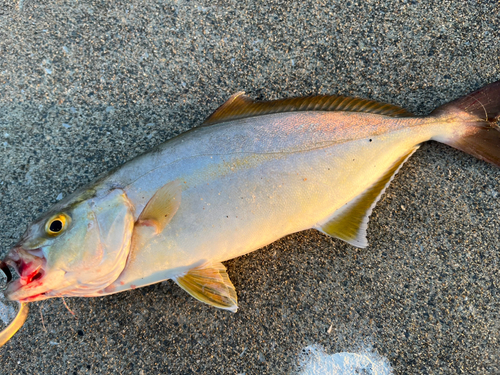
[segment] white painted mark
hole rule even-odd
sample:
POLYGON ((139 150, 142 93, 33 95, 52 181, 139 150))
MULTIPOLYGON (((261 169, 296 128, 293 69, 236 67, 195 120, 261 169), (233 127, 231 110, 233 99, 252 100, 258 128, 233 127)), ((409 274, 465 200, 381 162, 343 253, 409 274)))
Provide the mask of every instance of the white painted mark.
POLYGON ((381 357, 377 354, 367 350, 360 353, 351 353, 343 352, 330 355, 326 354, 323 348, 318 345, 310 345, 303 349, 300 357, 299 364, 300 368, 299 375, 392 375, 393 371, 387 359, 381 357))

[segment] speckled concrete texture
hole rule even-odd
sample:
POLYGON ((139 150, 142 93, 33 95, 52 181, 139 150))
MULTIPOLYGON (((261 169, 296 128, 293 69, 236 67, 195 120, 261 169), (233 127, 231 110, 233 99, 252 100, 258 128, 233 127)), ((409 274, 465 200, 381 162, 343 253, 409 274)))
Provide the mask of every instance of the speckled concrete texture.
MULTIPOLYGON (((336 93, 386 101, 424 115, 437 106, 500 78, 500 7, 497 1, 466 0, 264 1, 146 1, 5 0, 0 2, 0 224, 1 256, 15 243, 29 223, 58 199, 107 170, 200 123, 232 93, 243 90, 256 99, 269 99, 317 93, 336 93)), ((396 374, 491 374, 500 372, 500 256, 499 251, 500 170, 441 144, 431 143, 424 145, 402 169, 371 216, 368 249, 360 250, 311 230, 291 235, 261 250, 225 263, 239 295, 239 313, 220 311, 197 302, 171 282, 103 298, 65 300, 76 316, 71 316, 60 299, 33 304, 27 322, 10 342, 0 349, 0 374, 293 374, 302 348, 312 344, 322 345, 329 354, 368 346, 391 363, 396 374)))

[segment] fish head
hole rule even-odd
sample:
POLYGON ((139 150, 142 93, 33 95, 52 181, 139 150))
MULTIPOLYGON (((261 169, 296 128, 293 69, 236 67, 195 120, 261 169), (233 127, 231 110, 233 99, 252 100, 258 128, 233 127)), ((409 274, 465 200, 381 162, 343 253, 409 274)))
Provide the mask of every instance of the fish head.
POLYGON ((47 213, 31 224, 19 242, 10 251, 3 261, 17 271, 19 278, 9 283, 5 293, 9 299, 24 302, 37 301, 53 297, 70 296, 93 296, 101 294, 101 290, 116 280, 126 265, 134 223, 133 207, 123 190, 119 189, 108 190, 99 194, 93 189, 87 189, 73 195, 57 204, 47 213))

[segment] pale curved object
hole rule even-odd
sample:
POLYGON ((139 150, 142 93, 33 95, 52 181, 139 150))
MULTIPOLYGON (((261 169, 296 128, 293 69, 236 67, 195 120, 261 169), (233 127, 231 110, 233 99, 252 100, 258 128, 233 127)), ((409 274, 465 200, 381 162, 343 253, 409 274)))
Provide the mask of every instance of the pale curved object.
POLYGON ((29 310, 28 304, 19 302, 19 311, 14 319, 4 330, 0 332, 0 347, 10 340, 13 336, 26 321, 29 310))

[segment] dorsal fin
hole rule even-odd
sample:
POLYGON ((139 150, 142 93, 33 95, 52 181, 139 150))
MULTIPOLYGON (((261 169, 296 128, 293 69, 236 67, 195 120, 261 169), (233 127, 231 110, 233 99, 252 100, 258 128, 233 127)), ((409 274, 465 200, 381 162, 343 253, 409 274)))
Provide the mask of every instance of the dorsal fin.
POLYGON ((255 101, 250 98, 243 92, 239 92, 233 95, 210 116, 204 121, 203 125, 209 125, 244 118, 275 113, 302 111, 338 111, 361 112, 376 114, 394 117, 409 117, 414 115, 400 107, 385 103, 360 98, 332 95, 326 95, 281 99, 270 101, 255 101))

